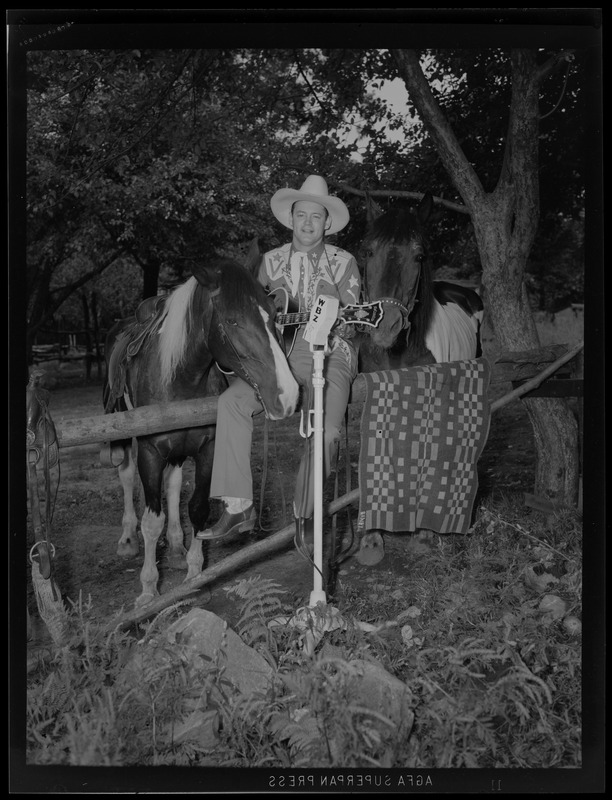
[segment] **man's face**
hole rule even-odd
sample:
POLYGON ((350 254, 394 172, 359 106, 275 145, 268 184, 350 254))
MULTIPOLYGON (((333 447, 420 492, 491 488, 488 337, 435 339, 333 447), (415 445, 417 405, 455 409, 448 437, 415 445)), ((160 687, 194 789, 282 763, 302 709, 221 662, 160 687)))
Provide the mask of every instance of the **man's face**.
POLYGON ((294 245, 300 249, 307 251, 319 244, 331 222, 325 207, 315 202, 299 200, 293 205, 292 222, 294 245))

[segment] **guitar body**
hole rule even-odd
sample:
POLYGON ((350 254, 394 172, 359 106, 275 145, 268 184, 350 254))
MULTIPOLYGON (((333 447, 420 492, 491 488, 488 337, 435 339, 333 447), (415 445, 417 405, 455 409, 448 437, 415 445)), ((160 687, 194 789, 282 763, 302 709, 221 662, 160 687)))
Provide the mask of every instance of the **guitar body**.
POLYGON ((270 292, 277 310, 276 324, 282 338, 287 358, 289 357, 295 344, 299 328, 294 325, 287 324, 285 318, 291 315, 301 313, 298 302, 289 293, 284 287, 278 287, 270 292))
MULTIPOLYGON (((288 358, 294 346, 299 327, 309 322, 310 312, 301 311, 296 301, 284 287, 279 287, 269 292, 277 309, 276 325, 280 329, 288 358)), ((338 323, 365 325, 373 327, 377 327, 383 315, 382 303, 376 302, 359 305, 349 305, 340 308, 338 314, 338 323)))

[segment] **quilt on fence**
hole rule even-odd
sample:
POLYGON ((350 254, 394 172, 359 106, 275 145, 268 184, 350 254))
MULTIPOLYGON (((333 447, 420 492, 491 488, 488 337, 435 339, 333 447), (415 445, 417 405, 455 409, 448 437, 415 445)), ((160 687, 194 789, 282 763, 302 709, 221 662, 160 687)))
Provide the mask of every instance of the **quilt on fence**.
POLYGON ((367 387, 361 422, 361 444, 359 465, 360 505, 358 530, 380 529, 392 532, 412 532, 422 527, 441 533, 466 533, 469 529, 478 484, 477 463, 488 437, 490 417, 488 395, 491 367, 485 358, 362 374, 367 387))

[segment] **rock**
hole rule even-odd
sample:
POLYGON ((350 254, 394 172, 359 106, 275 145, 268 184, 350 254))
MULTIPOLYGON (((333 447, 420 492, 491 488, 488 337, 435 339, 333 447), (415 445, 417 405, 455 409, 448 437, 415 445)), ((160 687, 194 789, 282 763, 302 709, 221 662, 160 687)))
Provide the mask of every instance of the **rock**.
POLYGON ((526 566, 523 571, 524 582, 529 588, 537 592, 544 592, 550 586, 559 582, 555 576, 547 572, 540 575, 536 574, 535 570, 531 566, 526 566))
POLYGON ((386 716, 398 726, 402 724, 412 728, 414 716, 410 706, 411 694, 408 686, 385 670, 383 666, 375 662, 366 661, 361 659, 350 660, 349 664, 356 669, 359 677, 356 684, 356 703, 386 716))
POLYGON ((544 616, 547 620, 552 621, 563 618, 567 611, 567 605, 563 599, 553 594, 545 594, 542 598, 539 604, 538 609, 544 616))
POLYGON ((273 670, 269 663, 258 653, 243 642, 236 632, 229 628, 224 620, 206 609, 192 609, 168 628, 165 635, 170 643, 178 643, 192 652, 193 658, 217 663, 224 668, 223 680, 231 683, 238 693, 246 695, 259 691, 264 692, 271 683, 273 670))
POLYGON ((576 617, 572 615, 568 615, 563 621, 563 625, 565 629, 569 634, 574 635, 580 635, 582 632, 582 624, 580 620, 576 617))
MULTIPOLYGON (((322 649, 320 657, 324 660, 345 662, 337 665, 338 670, 346 675, 347 684, 342 688, 343 696, 352 712, 359 716, 363 714, 366 719, 365 725, 371 729, 375 736, 377 730, 379 737, 394 737, 400 734, 406 737, 410 734, 414 721, 414 714, 411 708, 411 694, 407 685, 387 672, 379 662, 359 659, 346 660, 326 643, 322 649), (390 721, 394 728, 383 722, 378 715, 382 715, 390 721), (368 718, 367 710, 376 713, 368 718)), ((300 724, 300 743, 302 747, 318 739, 325 741, 332 758, 339 758, 346 745, 346 731, 340 731, 337 737, 312 706, 303 706, 294 710, 291 715, 291 720, 300 724)), ((299 672, 295 674, 282 672, 281 677, 290 692, 299 697, 303 683, 303 673, 299 672)), ((295 727, 288 726, 284 739, 294 734, 295 727)))
POLYGON ((196 709, 185 719, 173 726, 172 737, 174 743, 178 744, 188 741, 197 741, 202 748, 208 749, 212 749, 218 741, 219 731, 219 712, 216 710, 206 710, 196 709))
POLYGON ((147 687, 142 678, 148 671, 168 669, 173 663, 173 656, 168 644, 180 645, 181 653, 188 674, 186 679, 191 682, 189 673, 209 668, 217 664, 223 670, 221 680, 231 693, 246 695, 256 692, 265 692, 272 680, 273 669, 261 655, 244 643, 225 621, 213 613, 204 609, 193 609, 154 638, 142 644, 133 645, 127 661, 117 680, 117 684, 146 698, 147 687))

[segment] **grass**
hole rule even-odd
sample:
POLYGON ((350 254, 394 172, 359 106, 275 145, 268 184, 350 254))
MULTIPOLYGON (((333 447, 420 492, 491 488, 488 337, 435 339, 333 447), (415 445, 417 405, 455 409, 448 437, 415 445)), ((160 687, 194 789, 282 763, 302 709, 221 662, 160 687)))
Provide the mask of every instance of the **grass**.
POLYGON ((551 519, 521 505, 517 495, 481 504, 472 533, 464 537, 432 535, 432 547, 376 573, 367 592, 358 591, 342 573, 337 603, 346 626, 323 634, 312 655, 305 652, 300 631, 291 626, 269 626, 270 618, 291 612, 290 600, 271 581, 243 581, 227 588, 242 604, 237 630, 244 642, 264 656, 273 669, 273 679, 259 694, 239 695, 226 681, 221 660, 192 659, 186 646, 168 643, 163 633, 185 608, 168 609, 136 633, 105 633, 90 622, 92 608, 82 602, 70 612, 71 637, 67 645, 28 676, 27 759, 30 764, 96 766, 168 765, 197 766, 472 768, 579 768, 581 764, 581 635, 566 625, 567 617, 580 618, 582 588, 581 523, 574 511, 559 512, 551 519), (381 667, 407 687, 409 700, 403 715, 395 719, 364 701, 355 667, 356 659, 381 667), (556 617, 540 607, 545 595, 559 597, 564 612, 556 617), (350 619, 370 624, 367 630, 350 619))

